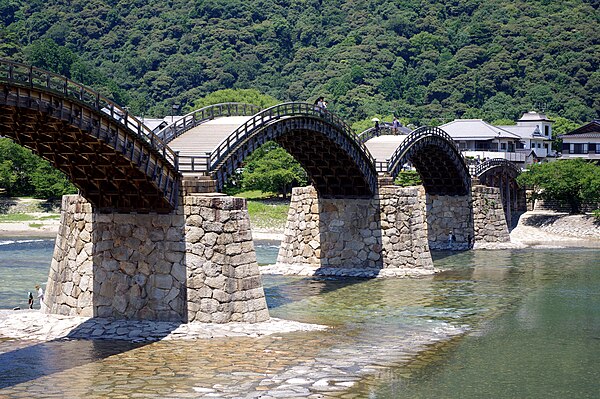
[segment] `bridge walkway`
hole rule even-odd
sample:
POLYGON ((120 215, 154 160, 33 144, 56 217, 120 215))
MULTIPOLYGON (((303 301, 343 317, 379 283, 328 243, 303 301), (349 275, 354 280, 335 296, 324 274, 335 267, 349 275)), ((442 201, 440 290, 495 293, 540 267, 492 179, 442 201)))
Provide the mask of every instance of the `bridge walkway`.
POLYGON ((367 148, 377 163, 386 163, 391 158, 395 151, 408 136, 409 135, 382 135, 370 138, 365 144, 367 148))
POLYGON ((229 117, 220 117, 203 123, 189 130, 175 138, 169 143, 169 147, 174 151, 178 151, 180 156, 189 157, 198 157, 203 156, 216 150, 220 143, 227 139, 237 128, 247 122, 252 116, 231 116, 229 117))

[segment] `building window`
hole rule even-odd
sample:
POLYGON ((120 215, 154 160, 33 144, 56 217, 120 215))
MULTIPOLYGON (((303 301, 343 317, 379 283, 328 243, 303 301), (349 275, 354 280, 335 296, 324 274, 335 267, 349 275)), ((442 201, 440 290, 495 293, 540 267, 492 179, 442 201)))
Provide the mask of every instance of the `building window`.
POLYGON ((588 144, 586 143, 574 143, 572 145, 570 153, 573 154, 587 154, 588 152, 588 144))
POLYGON ((507 146, 506 143, 501 143, 500 145, 500 149, 502 150, 506 150, 507 146))
POLYGON ((545 125, 544 128, 544 134, 545 136, 549 136, 550 132, 550 127, 547 125, 545 125))

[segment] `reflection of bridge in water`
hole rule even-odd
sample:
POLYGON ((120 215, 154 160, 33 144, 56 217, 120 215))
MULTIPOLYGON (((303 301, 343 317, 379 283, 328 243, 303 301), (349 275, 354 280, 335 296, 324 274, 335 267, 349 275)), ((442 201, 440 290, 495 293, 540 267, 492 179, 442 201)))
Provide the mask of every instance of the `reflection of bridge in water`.
MULTIPOLYGON (((79 188, 81 196, 65 197, 59 234, 48 284, 48 310, 55 313, 149 319, 225 322, 230 321, 259 321, 268 318, 244 201, 217 194, 250 154, 270 139, 288 151, 306 170, 312 186, 294 191, 284 239, 278 261, 293 268, 302 267, 324 274, 343 274, 349 269, 384 275, 414 275, 434 272, 429 248, 466 249, 481 241, 507 240, 499 190, 473 185, 466 164, 453 140, 439 128, 422 127, 404 136, 356 136, 345 122, 334 114, 304 103, 285 103, 262 110, 247 104, 221 104, 194 111, 154 134, 134 116, 92 90, 60 76, 17 63, 0 60, 0 132, 47 159, 79 188), (414 166, 423 180, 423 189, 395 187, 392 182, 407 162, 414 166)), ((486 182, 496 182, 492 177, 494 168, 482 172, 486 182)))

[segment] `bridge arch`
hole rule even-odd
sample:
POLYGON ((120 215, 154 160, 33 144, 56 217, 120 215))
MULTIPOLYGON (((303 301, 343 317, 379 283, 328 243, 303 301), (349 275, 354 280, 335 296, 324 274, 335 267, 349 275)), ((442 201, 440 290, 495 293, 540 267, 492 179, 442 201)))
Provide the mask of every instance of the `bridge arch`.
POLYGON ((312 183, 320 196, 326 198, 373 197, 377 191, 377 174, 372 157, 366 147, 343 121, 332 113, 307 103, 283 103, 264 110, 256 114, 230 134, 204 161, 208 171, 216 180, 218 189, 222 188, 229 177, 242 165, 245 158, 267 141, 272 140, 277 142, 297 160, 305 168, 312 183))
POLYGON ((12 138, 16 142, 51 162, 53 166, 65 173, 70 180, 98 212, 151 212, 168 213, 177 208, 179 177, 176 154, 172 151, 140 121, 129 114, 127 109, 120 107, 93 90, 53 73, 22 64, 0 59, 0 135, 12 138))
POLYGON ((518 185, 516 179, 522 170, 513 162, 499 158, 494 158, 485 161, 477 165, 474 171, 474 174, 481 184, 492 187, 496 187, 500 189, 501 196, 506 220, 508 227, 512 226, 512 213, 526 210, 526 199, 525 190, 518 185))
POLYGON ((439 128, 425 126, 417 129, 408 135, 396 150, 388 161, 387 170, 391 177, 395 178, 407 162, 412 163, 419 173, 423 181, 423 185, 428 194, 441 195, 469 195, 471 188, 471 179, 466 163, 455 143, 449 135, 439 128))

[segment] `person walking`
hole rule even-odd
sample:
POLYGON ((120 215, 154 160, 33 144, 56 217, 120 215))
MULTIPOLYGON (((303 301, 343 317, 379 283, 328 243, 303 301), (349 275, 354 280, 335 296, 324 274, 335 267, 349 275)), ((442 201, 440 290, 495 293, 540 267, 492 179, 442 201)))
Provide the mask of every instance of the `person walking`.
POLYGON ((40 304, 40 308, 43 304, 44 300, 44 292, 40 285, 36 285, 35 287, 37 291, 37 299, 38 297, 40 304))
POLYGON ((32 292, 28 292, 28 305, 29 309, 33 309, 34 298, 32 292))
POLYGON ((394 117, 392 124, 392 134, 397 136, 400 125, 399 119, 398 121, 397 117, 394 117))

